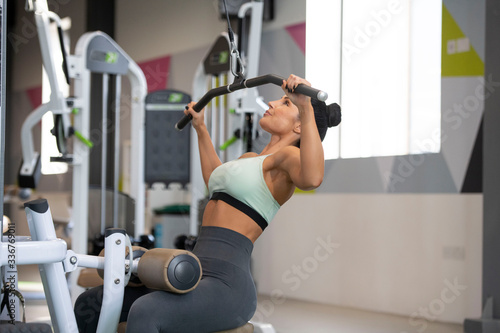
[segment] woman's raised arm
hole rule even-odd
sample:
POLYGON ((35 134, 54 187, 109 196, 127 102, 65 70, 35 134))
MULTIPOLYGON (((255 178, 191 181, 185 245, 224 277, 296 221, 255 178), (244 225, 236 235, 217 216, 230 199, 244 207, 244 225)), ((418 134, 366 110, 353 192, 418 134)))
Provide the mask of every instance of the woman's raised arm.
POLYGON ((205 124, 204 119, 204 109, 199 112, 194 111, 192 107, 197 103, 191 101, 184 112, 186 115, 191 114, 193 118, 192 125, 196 132, 198 137, 198 143, 201 165, 202 173, 205 184, 208 186, 208 182, 211 174, 213 170, 222 164, 215 150, 208 131, 205 124))
POLYGON ((291 153, 284 163, 292 181, 297 188, 304 190, 310 190, 319 187, 323 180, 324 174, 324 154, 322 145, 315 121, 314 110, 312 106, 310 97, 300 94, 293 93, 294 88, 299 84, 304 84, 310 86, 309 82, 295 75, 291 75, 288 79, 283 82, 282 88, 290 99, 298 107, 300 118, 300 153, 291 153))

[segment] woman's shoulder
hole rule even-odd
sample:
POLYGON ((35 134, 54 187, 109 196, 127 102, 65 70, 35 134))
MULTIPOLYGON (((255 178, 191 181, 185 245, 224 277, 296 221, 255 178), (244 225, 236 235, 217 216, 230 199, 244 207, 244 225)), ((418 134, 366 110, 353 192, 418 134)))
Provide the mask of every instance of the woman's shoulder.
POLYGON ((254 152, 248 152, 240 156, 238 159, 251 158, 253 157, 264 156, 268 157, 267 160, 271 160, 273 165, 278 165, 286 161, 294 160, 299 161, 300 159, 300 149, 296 147, 292 146, 289 146, 282 148, 274 153, 261 155, 254 152))
POLYGON ((300 161, 300 149, 296 147, 292 146, 289 146, 282 148, 270 156, 274 161, 276 166, 286 162, 288 163, 292 163, 298 161, 300 161))
POLYGON ((286 158, 287 157, 299 157, 300 155, 300 150, 298 147, 292 146, 286 146, 278 151, 276 154, 286 158))

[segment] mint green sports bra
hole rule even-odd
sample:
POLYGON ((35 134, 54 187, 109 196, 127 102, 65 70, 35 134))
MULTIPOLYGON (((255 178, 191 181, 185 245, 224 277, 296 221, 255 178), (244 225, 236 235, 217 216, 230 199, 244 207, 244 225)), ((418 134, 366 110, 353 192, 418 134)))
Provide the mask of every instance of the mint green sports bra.
POLYGON ((209 194, 211 200, 222 200, 243 212, 249 216, 264 230, 280 208, 280 206, 271 193, 264 179, 262 167, 264 159, 270 155, 259 156, 239 159, 228 162, 221 165, 214 170, 210 176, 208 186, 209 194))

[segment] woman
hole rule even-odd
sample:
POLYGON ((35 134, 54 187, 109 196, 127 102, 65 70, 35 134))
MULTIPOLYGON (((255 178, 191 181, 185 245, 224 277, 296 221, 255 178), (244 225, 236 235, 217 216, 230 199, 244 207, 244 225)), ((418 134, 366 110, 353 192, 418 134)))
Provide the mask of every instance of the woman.
MULTIPOLYGON (((324 173, 324 157, 321 143, 328 127, 337 125, 340 121, 340 110, 337 105, 326 106, 323 102, 313 101, 307 96, 294 93, 295 87, 300 84, 310 85, 307 81, 292 74, 282 85, 285 95, 280 99, 269 103, 269 109, 260 121, 260 127, 272 135, 270 141, 260 154, 246 153, 237 160, 222 164, 215 151, 204 121, 204 110, 198 113, 193 110, 194 102, 190 103, 185 112, 193 116, 192 125, 197 134, 203 178, 209 190, 211 199, 205 209, 201 231, 193 252, 199 257, 204 274, 197 288, 189 293, 180 295, 161 291, 134 291, 136 296, 143 292, 147 294, 134 300, 128 315, 127 332, 214 332, 243 326, 253 315, 257 304, 255 287, 250 272, 249 266, 253 245, 279 209, 292 195, 296 187, 303 190, 310 190, 318 187, 322 182, 324 173)), ((75 312, 86 310, 82 306, 84 298, 80 297, 75 306, 75 312)), ((85 330, 85 318, 78 318, 80 331, 91 330, 89 325, 85 330)), ((129 297, 123 309, 126 313, 131 302, 129 297)))

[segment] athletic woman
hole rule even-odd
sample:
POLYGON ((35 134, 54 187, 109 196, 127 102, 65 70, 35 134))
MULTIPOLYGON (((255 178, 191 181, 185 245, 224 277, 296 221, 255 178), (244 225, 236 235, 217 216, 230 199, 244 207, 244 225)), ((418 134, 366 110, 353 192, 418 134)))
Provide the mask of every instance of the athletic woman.
MULTIPOLYGON (((242 326, 252 318, 257 306, 256 292, 249 265, 254 243, 271 221, 281 206, 290 199, 295 189, 310 190, 317 188, 322 183, 324 172, 324 158, 322 142, 328 127, 335 126, 340 122, 340 108, 336 105, 328 105, 293 91, 300 84, 311 85, 307 81, 292 74, 281 86, 285 94, 281 99, 269 103, 269 108, 260 121, 260 126, 271 135, 270 141, 260 154, 246 153, 236 160, 222 164, 215 151, 204 121, 204 110, 198 113, 193 110, 194 102, 190 103, 184 113, 193 115, 192 125, 197 134, 203 178, 209 190, 210 200, 205 209, 201 230, 194 251, 202 264, 203 276, 197 288, 186 294, 180 294, 136 288, 132 291, 127 288, 121 321, 127 321, 127 332, 216 332, 242 326)), ((95 288, 81 295, 75 306, 80 332, 95 332, 97 313, 89 319, 89 299, 101 301, 102 289, 95 288)))

